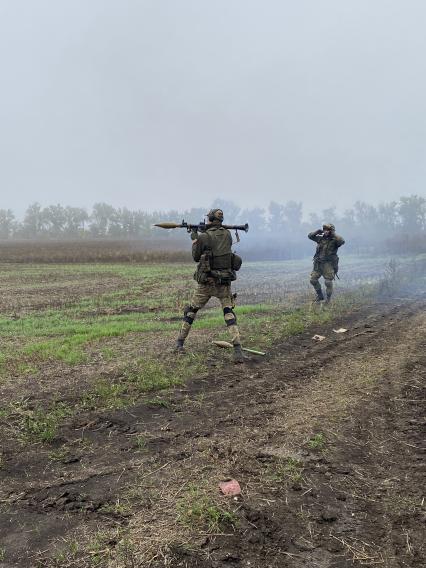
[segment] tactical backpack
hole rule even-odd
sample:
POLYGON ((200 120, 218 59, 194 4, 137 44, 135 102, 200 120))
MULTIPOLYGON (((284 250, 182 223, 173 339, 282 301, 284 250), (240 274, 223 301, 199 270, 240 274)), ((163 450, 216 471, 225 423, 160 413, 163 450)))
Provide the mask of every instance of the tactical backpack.
POLYGON ((205 234, 207 238, 207 251, 202 254, 194 277, 198 283, 206 283, 209 278, 213 278, 216 284, 227 285, 236 279, 236 272, 241 266, 242 260, 239 256, 232 253, 229 235, 229 231, 222 227, 215 227, 208 230, 205 234))

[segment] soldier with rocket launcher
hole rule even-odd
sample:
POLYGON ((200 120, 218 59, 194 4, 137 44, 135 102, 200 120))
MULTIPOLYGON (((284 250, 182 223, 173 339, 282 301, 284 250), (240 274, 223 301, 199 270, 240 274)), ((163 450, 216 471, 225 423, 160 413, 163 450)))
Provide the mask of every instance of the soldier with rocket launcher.
POLYGON ((171 223, 160 223, 155 226, 163 228, 185 228, 191 233, 192 243, 192 254, 194 261, 198 263, 194 276, 197 286, 192 296, 191 303, 184 308, 183 321, 176 343, 175 349, 176 353, 184 353, 184 342, 188 336, 198 311, 207 304, 210 298, 215 297, 220 301, 225 321, 234 350, 234 363, 243 363, 244 359, 235 311, 235 299, 231 290, 231 283, 236 280, 236 273, 241 267, 242 259, 232 251, 232 238, 230 230, 236 230, 238 240, 238 230, 248 232, 248 224, 242 225, 223 225, 224 215, 222 209, 211 209, 207 215, 207 222, 196 225, 191 225, 183 221, 181 224, 171 223))

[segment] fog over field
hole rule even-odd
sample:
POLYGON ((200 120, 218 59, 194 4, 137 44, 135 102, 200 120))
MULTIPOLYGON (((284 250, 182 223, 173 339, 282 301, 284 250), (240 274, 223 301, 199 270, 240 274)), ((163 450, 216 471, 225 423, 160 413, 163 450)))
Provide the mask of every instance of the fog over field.
POLYGON ((424 473, 426 374, 426 72, 426 1, 415 0, 0 0, 0 568, 13 568, 285 568, 370 566, 422 568, 426 567, 424 473))
POLYGON ((29 202, 60 203, 86 208, 97 202, 142 210, 187 209, 210 203, 217 197, 238 202, 242 208, 265 207, 270 202, 302 201, 308 213, 334 206, 341 212, 358 200, 376 204, 412 194, 425 195, 426 74, 424 26, 426 3, 416 0, 406 3, 395 0, 344 2, 337 0, 292 2, 288 0, 248 1, 163 0, 155 2, 142 0, 75 0, 71 2, 48 0, 0 0, 0 64, 3 76, 0 97, 0 206, 22 215, 29 202))

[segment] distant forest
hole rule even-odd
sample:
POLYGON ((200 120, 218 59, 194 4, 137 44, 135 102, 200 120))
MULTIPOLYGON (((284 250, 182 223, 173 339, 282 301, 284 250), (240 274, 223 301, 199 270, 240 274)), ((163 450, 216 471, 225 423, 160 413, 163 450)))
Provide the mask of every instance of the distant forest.
MULTIPOLYGON (((377 206, 358 201, 349 209, 339 214, 333 206, 309 215, 309 221, 305 220, 302 202, 293 201, 283 203, 271 202, 267 208, 244 209, 231 201, 217 200, 210 206, 224 209, 226 223, 250 223, 249 233, 242 238, 244 249, 263 251, 263 258, 296 258, 312 252, 312 245, 306 238, 307 232, 320 228, 323 222, 331 222, 335 224, 337 232, 347 240, 348 248, 359 253, 385 251, 401 252, 408 251, 426 251, 426 199, 417 195, 410 195, 391 202, 382 203, 377 206)), ((0 240, 73 240, 86 239, 141 240, 147 242, 160 240, 166 242, 175 241, 178 246, 185 238, 185 231, 153 229, 152 225, 157 222, 185 220, 192 223, 200 222, 210 207, 152 212, 114 207, 106 203, 95 203, 90 212, 83 208, 58 205, 43 207, 38 203, 32 203, 27 209, 23 218, 19 221, 11 209, 0 209, 0 240)))

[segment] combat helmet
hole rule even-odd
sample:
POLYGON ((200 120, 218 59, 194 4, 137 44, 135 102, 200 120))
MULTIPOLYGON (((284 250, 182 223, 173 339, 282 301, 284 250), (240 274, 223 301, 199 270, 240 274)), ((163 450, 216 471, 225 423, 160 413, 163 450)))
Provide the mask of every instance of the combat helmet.
POLYGON ((218 208, 214 209, 212 209, 207 213, 207 217, 210 223, 211 222, 218 221, 222 223, 224 219, 224 215, 222 210, 218 208))
POLYGON ((324 231, 326 230, 330 231, 334 233, 335 232, 335 228, 334 224, 330 223, 324 223, 322 227, 322 228, 324 231))

